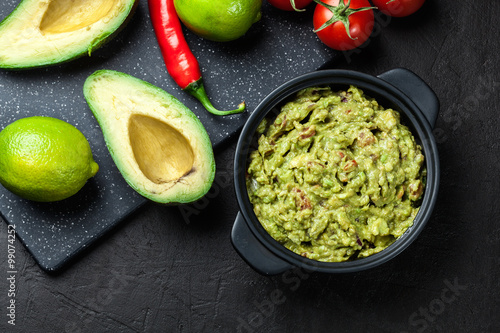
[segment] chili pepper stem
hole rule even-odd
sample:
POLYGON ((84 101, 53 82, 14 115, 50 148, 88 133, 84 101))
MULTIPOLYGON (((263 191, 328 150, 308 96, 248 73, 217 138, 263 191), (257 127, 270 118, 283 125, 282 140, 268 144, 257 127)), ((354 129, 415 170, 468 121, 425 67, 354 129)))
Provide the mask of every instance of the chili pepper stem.
POLYGON ((207 95, 201 77, 200 79, 189 84, 184 90, 193 96, 200 101, 207 111, 215 115, 221 116, 225 115, 229 115, 243 112, 246 107, 245 101, 239 104, 237 109, 233 110, 223 111, 217 110, 212 104, 209 99, 207 95))

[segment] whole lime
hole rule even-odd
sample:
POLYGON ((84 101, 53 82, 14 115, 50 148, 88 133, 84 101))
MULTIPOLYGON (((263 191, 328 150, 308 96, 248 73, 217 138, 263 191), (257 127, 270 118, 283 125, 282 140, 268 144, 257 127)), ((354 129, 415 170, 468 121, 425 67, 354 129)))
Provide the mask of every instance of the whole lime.
POLYGON ((261 14, 262 0, 174 0, 175 9, 180 19, 186 27, 198 35, 204 38, 215 41, 224 42, 234 40, 243 36, 253 24, 260 20, 261 14))
POLYGON ((34 116, 20 119, 6 126, 0 133, 0 183, 8 190, 26 199, 43 202, 59 201, 76 194, 85 184, 87 180, 95 175, 99 168, 92 155, 90 146, 86 138, 76 127, 62 120, 50 117, 34 116))

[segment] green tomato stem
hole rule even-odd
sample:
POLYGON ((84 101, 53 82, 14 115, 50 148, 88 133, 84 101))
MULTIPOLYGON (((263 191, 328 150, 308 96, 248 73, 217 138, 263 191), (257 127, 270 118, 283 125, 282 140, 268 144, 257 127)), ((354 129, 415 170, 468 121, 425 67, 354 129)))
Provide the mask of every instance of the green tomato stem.
POLYGON ((343 0, 339 0, 339 6, 341 9, 338 14, 339 15, 341 16, 345 14, 350 5, 351 1, 352 0, 348 0, 348 2, 345 6, 343 0), (340 5, 342 4, 342 6, 341 6, 340 5))
POLYGON ((296 8, 295 1, 296 0, 290 0, 291 5, 294 11, 301 12, 306 10, 304 9, 300 9, 296 8))
POLYGON ((317 32, 322 30, 329 26, 338 21, 342 22, 350 39, 354 40, 358 38, 352 38, 350 31, 349 16, 357 12, 369 10, 376 9, 376 7, 363 7, 354 9, 350 8, 351 0, 349 0, 347 4, 344 4, 344 0, 340 0, 338 5, 334 6, 327 4, 320 0, 312 0, 319 5, 323 6, 332 12, 332 17, 320 27, 313 32, 317 32))

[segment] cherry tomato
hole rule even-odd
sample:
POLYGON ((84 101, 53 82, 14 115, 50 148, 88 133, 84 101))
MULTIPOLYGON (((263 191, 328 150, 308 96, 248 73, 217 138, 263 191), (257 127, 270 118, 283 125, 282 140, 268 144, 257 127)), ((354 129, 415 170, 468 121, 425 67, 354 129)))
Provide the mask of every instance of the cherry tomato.
POLYGON ((291 11, 295 10, 292 5, 290 1, 294 1, 295 7, 297 9, 303 9, 308 5, 314 0, 268 0, 269 3, 273 6, 279 9, 287 11, 291 11))
POLYGON ((313 25, 318 38, 325 44, 333 49, 345 51, 353 49, 362 45, 370 37, 374 24, 374 15, 373 10, 368 0, 343 0, 343 5, 339 4, 341 0, 322 0, 323 3, 336 7, 327 8, 321 4, 317 4, 313 16, 313 25), (338 20, 324 28, 320 29, 323 25, 331 19, 335 15, 339 16, 338 20), (346 27, 342 21, 347 23, 350 36, 347 33, 346 27), (346 10, 345 8, 348 3, 349 7, 346 10))
POLYGON ((373 4, 382 12, 387 15, 395 17, 404 17, 412 14, 416 12, 424 4, 425 0, 372 0, 373 4))

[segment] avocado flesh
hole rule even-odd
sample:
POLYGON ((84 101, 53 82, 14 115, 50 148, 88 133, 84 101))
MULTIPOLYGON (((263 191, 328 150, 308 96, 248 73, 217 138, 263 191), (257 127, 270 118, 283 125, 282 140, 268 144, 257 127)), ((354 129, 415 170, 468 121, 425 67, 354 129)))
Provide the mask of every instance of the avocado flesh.
POLYGON ((185 203, 194 201, 206 194, 211 187, 215 174, 215 164, 212 146, 207 133, 201 122, 190 110, 171 95, 159 88, 139 79, 124 73, 108 70, 99 70, 87 78, 84 87, 84 94, 88 104, 100 126, 109 151, 117 167, 128 184, 141 195, 153 201, 167 204, 185 203))
POLYGON ((59 64, 91 53, 113 37, 125 24, 132 15, 139 1, 137 0, 23 0, 10 15, 5 18, 0 24, 0 68, 33 68, 59 64))

